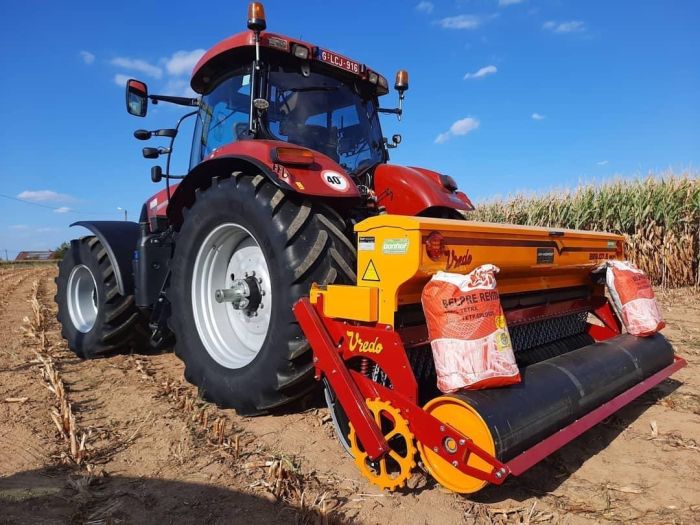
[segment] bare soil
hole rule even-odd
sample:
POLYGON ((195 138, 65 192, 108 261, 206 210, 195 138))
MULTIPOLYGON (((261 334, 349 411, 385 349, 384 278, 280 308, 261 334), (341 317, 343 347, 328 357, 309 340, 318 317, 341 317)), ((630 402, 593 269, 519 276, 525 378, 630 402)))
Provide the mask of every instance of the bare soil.
POLYGON ((77 359, 63 344, 55 319, 53 267, 0 268, 0 523, 363 523, 373 524, 416 523, 699 523, 700 515, 700 295, 691 288, 658 293, 667 321, 666 335, 689 366, 520 477, 466 498, 446 491, 418 471, 409 482, 409 488, 397 493, 382 492, 364 480, 333 436, 326 408, 314 398, 282 415, 244 418, 198 399, 195 389, 184 381, 182 364, 173 354, 117 356, 88 362, 77 359), (65 395, 51 390, 45 375, 48 360, 65 387, 65 395), (69 407, 75 421, 71 431, 61 430, 54 420, 69 407))

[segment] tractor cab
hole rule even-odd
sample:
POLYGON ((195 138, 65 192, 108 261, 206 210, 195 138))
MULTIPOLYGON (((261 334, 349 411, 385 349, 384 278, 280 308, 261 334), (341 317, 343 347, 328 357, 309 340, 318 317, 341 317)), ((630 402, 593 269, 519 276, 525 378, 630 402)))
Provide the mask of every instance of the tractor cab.
POLYGON ((136 116, 145 116, 148 99, 198 106, 193 146, 190 161, 190 171, 219 152, 221 148, 237 142, 254 139, 282 142, 302 147, 325 156, 347 173, 354 174, 364 168, 384 163, 388 160, 387 148, 397 147, 401 136, 395 135, 390 142, 383 138, 378 113, 391 113, 401 117, 404 94, 408 87, 408 74, 402 70, 397 73, 395 87, 399 94, 400 107, 388 109, 379 107, 379 97, 388 93, 388 83, 385 77, 362 64, 331 51, 290 37, 263 31, 266 26, 264 11, 261 4, 254 2, 249 7, 247 31, 236 34, 218 43, 203 56, 193 70, 191 88, 200 95, 198 99, 149 95, 143 82, 130 80, 127 86, 127 111, 136 116))
MULTIPOLYGON (((219 147, 240 140, 258 139, 281 141, 304 147, 328 157, 350 173, 367 165, 385 162, 386 154, 378 114, 378 97, 387 91, 356 74, 349 74, 321 60, 299 58, 290 52, 267 47, 263 53, 259 70, 251 62, 233 70, 226 68, 214 70, 210 81, 204 85, 195 136, 200 138, 193 151, 192 167, 210 156, 219 147)), ((265 42, 288 42, 280 37, 263 35, 265 42)), ((367 69, 357 65, 358 71, 367 69)), ((194 84, 199 76, 196 72, 194 84)))
MULTIPOLYGON (((262 4, 254 2, 249 5, 247 31, 235 35, 221 42, 204 55, 194 69, 191 86, 202 95, 198 128, 194 135, 202 137, 192 156, 192 165, 197 165, 221 145, 250 138, 281 141, 300 146, 325 155, 351 173, 365 166, 384 162, 388 159, 378 117, 380 111, 400 114, 400 109, 381 109, 377 98, 389 92, 386 78, 358 62, 317 46, 279 34, 265 33, 266 21, 262 4)), ((400 70, 396 85, 401 101, 408 86, 407 73, 400 70)))

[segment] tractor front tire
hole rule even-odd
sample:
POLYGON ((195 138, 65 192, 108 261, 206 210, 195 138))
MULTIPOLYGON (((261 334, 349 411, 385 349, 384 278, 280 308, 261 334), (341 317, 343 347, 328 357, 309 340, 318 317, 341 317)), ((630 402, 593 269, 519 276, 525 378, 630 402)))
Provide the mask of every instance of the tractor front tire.
POLYGON ((61 334, 67 342, 70 349, 83 359, 93 358, 147 348, 147 338, 146 321, 136 307, 133 295, 123 296, 119 293, 116 281, 115 270, 102 243, 94 236, 88 236, 77 240, 72 240, 69 248, 59 265, 59 273, 55 280, 57 292, 54 298, 58 307, 57 318, 61 325, 61 334))
POLYGON ((295 400, 310 391, 314 383, 312 353, 293 314, 292 306, 301 297, 309 294, 311 284, 347 283, 355 281, 355 247, 346 234, 346 225, 340 215, 326 206, 280 190, 261 175, 249 175, 236 172, 229 178, 214 178, 210 187, 196 191, 195 201, 183 212, 184 222, 177 236, 168 295, 172 306, 171 328, 176 338, 175 353, 185 362, 185 379, 199 387, 204 398, 226 408, 234 408, 242 415, 261 414, 295 400), (243 287, 250 293, 242 303, 232 294, 243 287))

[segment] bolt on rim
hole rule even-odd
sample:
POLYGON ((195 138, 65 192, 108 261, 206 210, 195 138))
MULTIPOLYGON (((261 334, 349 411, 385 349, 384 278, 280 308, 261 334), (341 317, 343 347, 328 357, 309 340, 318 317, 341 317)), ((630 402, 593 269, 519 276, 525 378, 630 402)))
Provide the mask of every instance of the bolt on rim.
POLYGON ((218 226, 211 231, 202 243, 197 254, 192 274, 192 305, 195 323, 201 341, 209 355, 222 366, 233 369, 242 368, 254 360, 264 344, 270 324, 272 309, 272 294, 269 267, 259 244, 249 230, 236 223, 226 223, 218 226))
POLYGON ((87 333, 94 327, 97 317, 98 312, 97 297, 97 287, 95 279, 91 271, 87 266, 81 264, 74 267, 69 276, 67 288, 67 302, 69 314, 74 327, 81 333, 87 333))

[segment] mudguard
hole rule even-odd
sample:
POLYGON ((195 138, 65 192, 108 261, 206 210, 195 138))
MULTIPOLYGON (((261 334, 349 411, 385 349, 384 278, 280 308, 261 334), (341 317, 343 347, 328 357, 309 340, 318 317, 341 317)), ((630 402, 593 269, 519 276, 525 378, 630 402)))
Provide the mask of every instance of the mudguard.
POLYGON ((212 154, 191 170, 172 195, 167 211, 169 222, 178 228, 182 221, 182 210, 194 203, 195 191, 199 188, 208 187, 212 178, 216 176, 229 176, 234 171, 242 171, 248 173, 261 173, 281 190, 311 196, 337 198, 359 198, 360 194, 354 182, 341 166, 328 157, 314 150, 314 163, 308 166, 284 165, 273 160, 273 150, 278 147, 294 148, 299 146, 280 141, 270 140, 240 140, 214 150, 212 154))
POLYGON ((140 231, 138 223, 126 221, 78 221, 69 226, 81 226, 91 231, 100 241, 103 245, 114 269, 116 282, 119 293, 123 296, 132 295, 134 291, 133 270, 132 264, 133 252, 137 248, 140 231))
POLYGON ((424 213, 432 208, 437 209, 443 208, 464 211, 470 211, 474 209, 472 203, 464 193, 446 188, 440 180, 441 174, 426 169, 382 164, 377 167, 374 173, 374 188, 381 206, 385 207, 388 213, 393 214, 414 216, 424 213))

